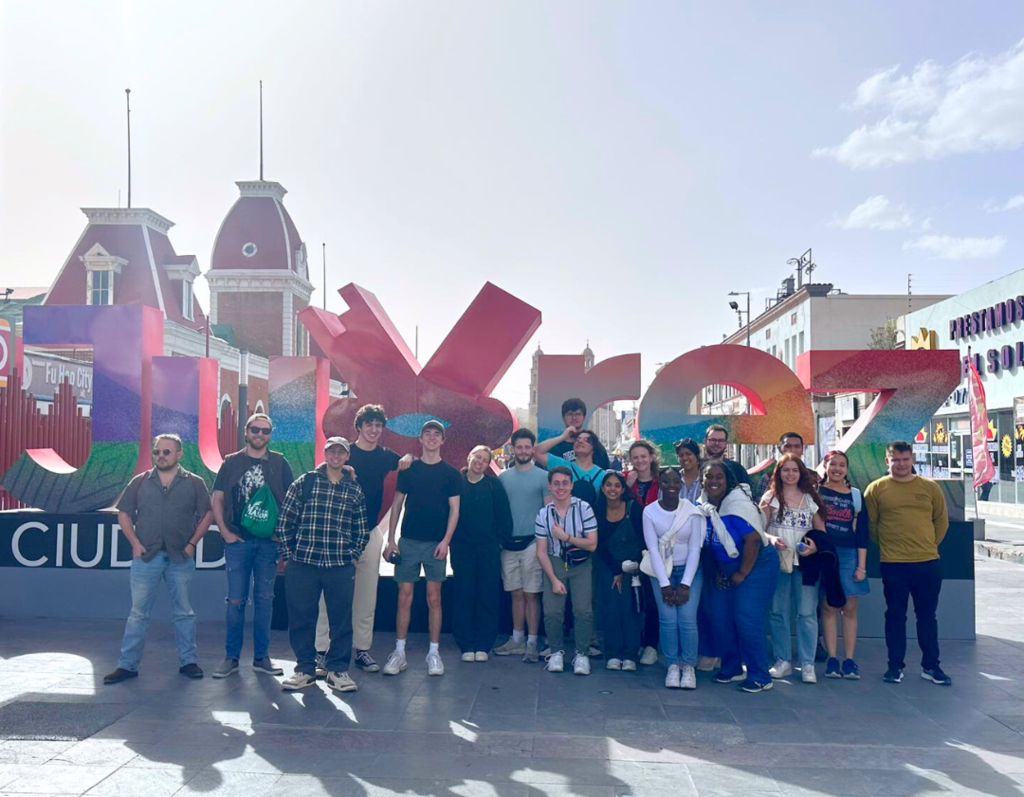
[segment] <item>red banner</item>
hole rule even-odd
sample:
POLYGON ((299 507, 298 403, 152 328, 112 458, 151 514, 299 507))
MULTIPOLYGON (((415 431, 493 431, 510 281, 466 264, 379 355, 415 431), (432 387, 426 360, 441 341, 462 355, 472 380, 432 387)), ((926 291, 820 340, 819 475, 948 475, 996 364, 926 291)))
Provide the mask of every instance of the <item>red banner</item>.
POLYGON ((988 432, 989 423, 988 419, 985 392, 973 360, 969 360, 968 397, 972 428, 973 470, 973 481, 975 489, 993 479, 995 475, 995 469, 987 448, 988 432))

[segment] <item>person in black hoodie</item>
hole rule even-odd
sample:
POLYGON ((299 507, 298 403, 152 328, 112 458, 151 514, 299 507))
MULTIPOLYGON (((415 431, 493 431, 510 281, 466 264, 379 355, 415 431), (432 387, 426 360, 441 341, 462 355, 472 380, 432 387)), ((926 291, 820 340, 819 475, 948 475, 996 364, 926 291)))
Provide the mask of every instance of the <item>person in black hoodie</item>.
POLYGON ((595 511, 598 527, 598 541, 595 582, 600 624, 604 632, 604 648, 607 670, 636 671, 636 656, 639 649, 643 616, 634 605, 633 591, 630 584, 631 574, 624 574, 622 567, 624 561, 640 562, 642 551, 642 509, 631 497, 626 480, 621 473, 609 470, 603 482, 595 511))
POLYGON ((454 577, 454 610, 452 626, 454 638, 462 653, 463 662, 486 662, 497 637, 501 587, 500 540, 511 535, 512 519, 507 496, 499 480, 491 471, 492 450, 483 445, 473 448, 468 457, 468 466, 462 471, 462 489, 459 519, 450 546, 451 560, 454 577))

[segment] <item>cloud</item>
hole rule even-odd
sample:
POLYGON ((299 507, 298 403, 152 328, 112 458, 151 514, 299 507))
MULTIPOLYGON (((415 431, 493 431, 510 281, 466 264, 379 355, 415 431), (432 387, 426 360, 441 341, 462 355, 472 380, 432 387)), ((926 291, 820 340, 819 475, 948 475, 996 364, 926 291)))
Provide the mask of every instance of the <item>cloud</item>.
POLYGON ((910 74, 901 74, 899 65, 881 71, 859 84, 852 101, 845 106, 849 111, 880 111, 881 118, 857 128, 839 145, 813 150, 814 157, 828 157, 852 168, 868 168, 942 158, 955 154, 1015 149, 1024 144, 1024 40, 1007 51, 993 56, 968 55, 947 67, 928 60, 918 64, 910 74))
POLYGON ((954 260, 982 259, 992 257, 1000 253, 1006 244, 1006 239, 1002 236, 996 236, 989 238, 954 237, 947 235, 925 235, 916 239, 906 241, 903 245, 903 250, 916 250, 925 252, 935 259, 954 260))
POLYGON ((1002 212, 1016 209, 1020 207, 1024 206, 1024 194, 1020 194, 1010 197, 1004 204, 998 204, 990 202, 984 206, 985 211, 991 213, 1002 212))
POLYGON ((914 222, 912 215, 904 205, 893 205, 885 195, 876 195, 871 197, 856 207, 843 219, 838 218, 833 221, 830 226, 851 230, 869 229, 876 230, 891 230, 904 229, 911 226, 914 222))

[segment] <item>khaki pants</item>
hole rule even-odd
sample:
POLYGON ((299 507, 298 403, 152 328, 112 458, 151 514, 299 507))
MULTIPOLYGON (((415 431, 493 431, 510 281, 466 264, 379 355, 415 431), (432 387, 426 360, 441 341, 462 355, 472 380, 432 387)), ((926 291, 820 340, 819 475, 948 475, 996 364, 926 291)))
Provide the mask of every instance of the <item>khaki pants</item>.
MULTIPOLYGON (((374 622, 383 538, 382 528, 386 522, 386 518, 381 524, 372 530, 368 543, 356 565, 354 593, 352 608, 352 631, 353 647, 358 650, 368 650, 372 647, 374 622)), ((316 651, 326 652, 330 649, 330 639, 329 626, 324 598, 321 597, 316 629, 316 651)))
MULTIPOLYGON (((556 557, 551 558, 556 577, 565 585, 571 598, 574 621, 574 642, 575 652, 587 655, 594 628, 592 571, 593 559, 597 553, 592 553, 590 559, 569 569, 565 568, 561 560, 556 557)), ((563 650, 564 642, 564 625, 566 596, 554 594, 550 580, 545 573, 543 580, 543 599, 544 621, 548 643, 553 651, 563 650)))

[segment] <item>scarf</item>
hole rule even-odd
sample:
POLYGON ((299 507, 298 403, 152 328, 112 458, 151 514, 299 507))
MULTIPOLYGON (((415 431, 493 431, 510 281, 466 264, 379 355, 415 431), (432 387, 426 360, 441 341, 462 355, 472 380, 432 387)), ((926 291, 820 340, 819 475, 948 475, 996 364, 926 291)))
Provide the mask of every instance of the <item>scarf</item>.
POLYGON ((763 545, 767 545, 768 541, 764 531, 764 519, 761 510, 753 503, 749 486, 745 484, 739 484, 724 497, 721 507, 716 508, 709 500, 706 493, 702 491, 698 508, 704 516, 710 519, 713 531, 730 558, 738 557, 739 553, 734 540, 722 520, 722 516, 736 516, 747 522, 760 535, 763 545))

